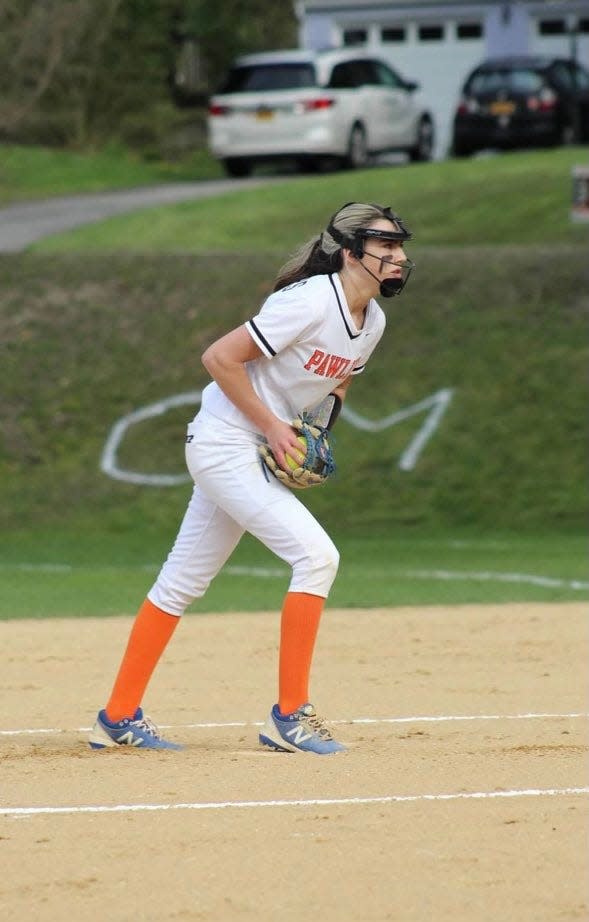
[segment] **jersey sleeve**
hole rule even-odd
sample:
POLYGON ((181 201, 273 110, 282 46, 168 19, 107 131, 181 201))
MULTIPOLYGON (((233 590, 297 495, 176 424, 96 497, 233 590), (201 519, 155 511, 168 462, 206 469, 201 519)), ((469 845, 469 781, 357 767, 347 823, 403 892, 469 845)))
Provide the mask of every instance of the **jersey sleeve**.
POLYGON ((267 358, 271 358, 304 335, 317 320, 317 300, 313 304, 310 299, 305 297, 305 281, 290 286, 269 296, 260 309, 259 313, 245 323, 246 328, 254 341, 267 358))

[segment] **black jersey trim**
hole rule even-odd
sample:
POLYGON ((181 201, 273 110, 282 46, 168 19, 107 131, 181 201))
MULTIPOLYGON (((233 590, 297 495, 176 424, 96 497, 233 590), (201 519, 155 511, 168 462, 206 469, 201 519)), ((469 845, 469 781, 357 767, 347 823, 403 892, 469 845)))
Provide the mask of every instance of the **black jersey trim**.
POLYGON ((350 339, 354 339, 362 335, 362 331, 358 333, 353 333, 347 321, 340 298, 335 284, 332 275, 329 275, 329 280, 330 282, 336 297, 340 313, 347 332, 350 339))
POLYGON ((259 342, 272 357, 276 356, 276 351, 274 350, 260 331, 257 327, 253 320, 250 319, 247 324, 251 329, 257 338, 258 338, 259 342))

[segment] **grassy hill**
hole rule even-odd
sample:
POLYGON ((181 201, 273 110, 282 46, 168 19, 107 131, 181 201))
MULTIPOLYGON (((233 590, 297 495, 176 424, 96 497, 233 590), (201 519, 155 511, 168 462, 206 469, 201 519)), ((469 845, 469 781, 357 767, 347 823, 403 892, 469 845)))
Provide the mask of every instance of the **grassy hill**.
MULTIPOLYGON (((391 201, 419 233, 410 253, 418 266, 403 297, 384 303, 389 323, 381 346, 351 390, 348 404, 367 420, 378 420, 411 406, 445 387, 453 390, 452 402, 411 470, 400 470, 399 460, 424 423, 426 412, 377 432, 362 432, 343 419, 335 431, 339 474, 334 484, 305 497, 335 536, 367 536, 384 542, 393 534, 513 533, 548 536, 581 533, 586 519, 585 367, 588 294, 587 227, 571 227, 568 217, 570 162, 575 152, 562 151, 468 162, 386 169, 298 180, 221 199, 134 215, 50 240, 29 253, 0 257, 0 387, 3 395, 0 470, 0 528, 12 538, 3 548, 4 561, 89 559, 116 563, 122 546, 128 561, 158 560, 172 537, 189 493, 189 485, 149 487, 111 480, 98 467, 110 428, 124 415, 168 396, 202 388, 208 381, 199 357, 208 342, 256 312, 290 246, 320 227, 331 210, 352 197, 391 201)), ((183 406, 131 428, 120 446, 119 461, 124 468, 147 473, 183 474, 183 429, 197 407, 183 406)))
MULTIPOLYGON (((328 521, 345 529, 355 524, 383 528, 396 521, 436 526, 478 525, 490 528, 582 527, 585 515, 584 371, 588 354, 584 343, 587 263, 584 248, 461 249, 460 260, 446 250, 421 249, 418 272, 403 297, 387 304, 388 326, 383 343, 349 394, 350 407, 374 421, 414 404, 442 388, 454 388, 454 399, 412 472, 397 469, 401 454, 424 421, 424 414, 375 434, 362 432, 343 421, 336 432, 340 474, 334 486, 308 498, 328 521)), ((199 361, 203 348, 223 331, 249 317, 269 285, 269 263, 264 257, 232 257, 230 274, 223 260, 169 254, 145 258, 88 254, 84 257, 27 255, 0 261, 4 305, 2 378, 4 443, 0 497, 3 527, 15 527, 25 516, 38 522, 64 518, 81 510, 95 515, 124 505, 130 518, 151 513, 152 503, 167 507, 179 490, 119 484, 99 473, 98 463, 109 429, 125 414, 162 398, 203 387, 209 380, 199 361)), ((179 473, 183 470, 183 427, 195 408, 182 407, 133 428, 121 447, 121 464, 134 471, 179 473)))
POLYGON ((93 151, 79 151, 6 144, 0 144, 0 205, 6 205, 21 201, 50 198, 57 196, 99 192, 173 181, 190 181, 222 177, 222 169, 205 150, 196 150, 179 160, 169 161, 155 161, 143 158, 122 145, 112 143, 104 149, 93 151))
POLYGON ((185 203, 125 215, 45 240, 37 246, 43 250, 112 250, 232 253, 271 253, 273 264, 305 239, 321 230, 331 212, 349 200, 374 201, 392 205, 405 219, 415 234, 416 245, 458 246, 481 244, 586 243, 588 227, 571 224, 569 214, 572 192, 572 165, 588 161, 588 148, 563 148, 554 150, 519 153, 467 160, 399 166, 275 181, 260 189, 238 191, 213 200, 185 203))

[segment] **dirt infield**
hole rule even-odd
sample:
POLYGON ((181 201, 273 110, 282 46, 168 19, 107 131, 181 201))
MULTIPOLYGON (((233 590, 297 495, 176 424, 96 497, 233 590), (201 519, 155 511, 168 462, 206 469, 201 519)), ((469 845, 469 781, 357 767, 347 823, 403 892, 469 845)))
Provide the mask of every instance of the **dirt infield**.
POLYGON ((90 751, 85 734, 111 685, 131 619, 0 622, 2 715, 0 729, 0 918, 15 920, 230 920, 322 919, 328 922, 483 922, 557 922, 589 919, 587 880, 587 628, 585 607, 579 604, 376 609, 326 611, 313 670, 313 699, 351 751, 332 757, 285 755, 258 749, 256 722, 263 720, 274 697, 278 627, 277 614, 191 615, 179 627, 150 687, 145 709, 167 730, 167 737, 187 744, 184 752, 90 751))

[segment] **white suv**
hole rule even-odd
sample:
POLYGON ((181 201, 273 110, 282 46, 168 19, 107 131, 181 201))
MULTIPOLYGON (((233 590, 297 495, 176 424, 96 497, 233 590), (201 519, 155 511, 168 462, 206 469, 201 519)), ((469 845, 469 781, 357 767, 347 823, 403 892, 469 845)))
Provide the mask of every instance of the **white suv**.
POLYGON ((221 90, 209 99, 208 134, 210 150, 231 176, 247 176, 256 163, 293 158, 299 167, 315 168, 322 163, 358 168, 367 165, 370 155, 388 151, 405 151, 412 160, 431 160, 434 137, 432 115, 419 105, 416 95, 418 84, 404 80, 379 56, 355 48, 328 52, 280 51, 248 55, 236 59, 221 90))

